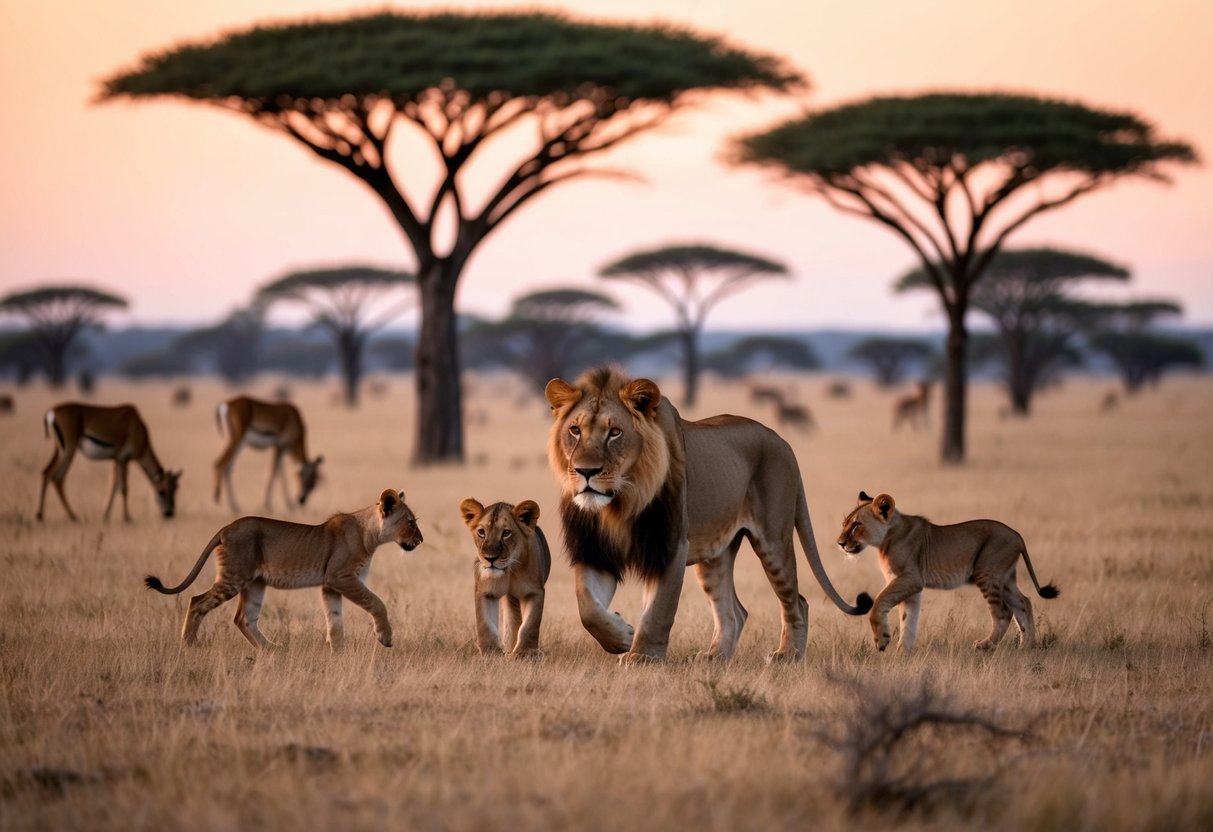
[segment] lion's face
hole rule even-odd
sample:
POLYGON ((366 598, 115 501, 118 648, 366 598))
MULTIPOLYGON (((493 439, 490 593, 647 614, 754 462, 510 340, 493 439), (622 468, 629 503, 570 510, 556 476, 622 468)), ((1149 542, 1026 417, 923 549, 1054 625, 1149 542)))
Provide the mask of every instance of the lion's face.
POLYGON ((379 512, 382 523, 381 542, 395 542, 405 551, 411 551, 423 542, 423 537, 419 529, 415 516, 405 501, 404 492, 388 489, 381 494, 379 505, 379 512))
POLYGON ((546 395, 553 412, 554 420, 549 439, 549 457, 565 498, 584 511, 599 512, 611 506, 627 514, 635 513, 645 506, 658 491, 669 470, 669 450, 655 418, 662 396, 656 384, 646 379, 629 380, 612 370, 596 370, 584 375, 574 386, 554 378, 547 386, 546 395))
POLYGON ((882 494, 874 499, 861 490, 857 506, 844 520, 842 531, 837 541, 838 546, 851 555, 859 554, 868 546, 879 548, 884 541, 891 523, 894 504, 893 498, 887 494, 882 494))
POLYGON ((500 502, 486 507, 472 497, 462 501, 460 511, 465 523, 468 527, 476 547, 478 560, 482 570, 501 573, 507 572, 521 561, 530 544, 530 537, 534 532, 539 515, 539 507, 534 501, 526 500, 516 505, 500 502))

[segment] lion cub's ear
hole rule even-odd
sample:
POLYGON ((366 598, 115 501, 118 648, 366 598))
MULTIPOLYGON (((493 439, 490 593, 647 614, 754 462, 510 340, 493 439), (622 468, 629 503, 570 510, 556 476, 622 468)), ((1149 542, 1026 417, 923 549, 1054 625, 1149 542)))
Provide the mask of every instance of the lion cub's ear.
POLYGON ((403 493, 392 489, 385 489, 382 493, 379 500, 379 508, 381 516, 385 518, 392 513, 398 505, 403 504, 403 493))
POLYGON ((873 498, 871 496, 867 495, 866 491, 860 490, 858 497, 858 501, 860 504, 872 502, 873 498))
POLYGON ((878 512, 883 519, 888 519, 889 514, 894 507, 895 503, 894 499, 888 494, 879 494, 873 502, 873 509, 878 512))
POLYGON ((470 527, 477 521, 484 511, 484 506, 479 502, 473 498, 467 498, 462 501, 460 505, 460 512, 466 525, 470 527))
POLYGON ((552 378, 545 387, 545 396, 553 411, 558 410, 567 405, 576 403, 581 397, 580 391, 559 378, 552 378))
POLYGON ((540 512, 537 504, 534 501, 526 500, 513 507, 513 515, 518 522, 532 530, 536 527, 540 512))
POLYGON ((624 403, 641 415, 650 419, 654 418, 661 400, 661 392, 657 385, 651 380, 642 378, 631 381, 620 391, 620 396, 624 403))

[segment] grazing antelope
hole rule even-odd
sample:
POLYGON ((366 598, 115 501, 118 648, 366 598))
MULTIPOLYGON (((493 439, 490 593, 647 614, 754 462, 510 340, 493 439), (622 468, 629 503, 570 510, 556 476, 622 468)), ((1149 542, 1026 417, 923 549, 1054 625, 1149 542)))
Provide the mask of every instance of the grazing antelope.
POLYGON ((12 395, 6 393, 4 394, 0 394, 0 414, 8 415, 14 413, 14 400, 12 395))
POLYGON ((171 402, 174 407, 188 407, 192 400, 192 396, 191 387, 182 385, 175 388, 172 393, 171 402))
POLYGON ((127 503, 127 465, 133 460, 139 464, 154 488, 158 505, 165 518, 171 518, 175 511, 175 495, 181 473, 168 471, 160 464, 151 446, 146 426, 133 406, 100 407, 75 403, 62 403, 45 413, 44 426, 48 439, 54 433, 55 450, 51 460, 43 470, 37 520, 43 520, 47 484, 52 483, 71 520, 78 519, 68 503, 63 488, 63 482, 77 449, 90 459, 115 461, 109 498, 103 517, 108 520, 115 496, 121 490, 124 521, 130 521, 127 503))
POLYGON ((927 427, 927 410, 929 401, 930 383, 926 381, 919 381, 916 385, 916 391, 898 399, 894 402, 894 411, 893 428, 894 432, 904 422, 908 423, 912 428, 927 427))
POLYGON ((267 402, 244 396, 240 396, 221 403, 217 407, 216 416, 221 436, 226 423, 229 442, 215 463, 215 477, 214 500, 220 502, 223 483, 226 479, 229 503, 233 512, 239 512, 231 479, 231 470, 235 457, 243 444, 256 448, 273 448, 274 454, 270 477, 265 491, 265 508, 269 510, 274 481, 281 476, 283 498, 288 509, 292 507, 286 479, 282 474, 282 456, 287 454, 300 464, 300 493, 297 504, 303 505, 318 482, 318 468, 324 456, 311 460, 307 457, 304 425, 297 407, 287 402, 267 402))
POLYGON ((810 411, 806 406, 781 400, 777 403, 777 418, 781 426, 794 427, 806 433, 816 428, 816 424, 810 411))

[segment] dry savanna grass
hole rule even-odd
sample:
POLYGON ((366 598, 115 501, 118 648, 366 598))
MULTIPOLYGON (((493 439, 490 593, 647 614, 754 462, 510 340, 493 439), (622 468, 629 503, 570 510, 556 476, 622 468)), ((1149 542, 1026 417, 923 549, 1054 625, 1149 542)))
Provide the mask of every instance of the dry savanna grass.
MULTIPOLYGON (((97 400, 138 404, 164 464, 185 469, 177 518, 160 520, 143 474, 132 471, 132 525, 100 523, 109 465, 77 459, 66 485, 83 522, 72 524, 52 497, 45 524, 33 522, 40 470, 52 453, 40 416, 57 398, 45 390, 16 391, 16 415, 1 417, 3 578, 0 582, 0 828, 9 829, 421 828, 428 829, 832 829, 874 823, 902 828, 1049 829, 1213 829, 1213 379, 1178 378, 1101 414, 1106 381, 1075 381, 1042 397, 1031 420, 1001 419, 998 391, 978 384, 971 395, 970 461, 957 469, 937 463, 938 410, 930 433, 890 432, 893 395, 857 381, 850 400, 827 399, 824 379, 768 378, 814 410, 816 433, 792 432, 826 569, 846 597, 883 586, 872 552, 849 561, 832 543, 859 490, 893 493, 902 509, 943 523, 987 516, 1023 532, 1042 581, 1056 581, 1064 594, 1051 602, 1034 598, 1042 647, 1018 652, 1013 631, 991 655, 971 649, 989 626, 985 605, 974 588, 926 593, 917 650, 910 658, 875 652, 866 620, 845 617, 827 602, 802 560, 800 584, 811 605, 808 656, 793 667, 762 663, 778 639, 778 606, 755 558, 744 547, 738 568, 739 593, 751 613, 736 659, 721 668, 687 662, 712 636, 708 606, 689 575, 666 665, 621 668, 580 628, 569 569, 560 549, 555 485, 542 459, 548 422, 545 404, 505 377, 468 379, 468 466, 410 469, 413 403, 407 380, 352 412, 332 406, 330 386, 295 386, 325 478, 300 521, 371 504, 384 487, 403 487, 427 539, 413 554, 384 546, 368 581, 387 603, 397 640, 390 650, 375 643, 369 616, 348 607, 346 649, 329 654, 317 590, 268 591, 261 627, 278 648, 256 655, 232 624, 234 601, 207 616, 198 648, 182 648, 178 635, 189 593, 167 598, 142 588, 147 572, 177 583, 230 513, 210 501, 211 463, 220 450, 212 406, 227 393, 218 383, 196 382, 191 407, 170 407, 171 385, 102 383, 97 400), (545 658, 534 663, 478 656, 473 643, 472 544, 456 510, 468 495, 488 501, 535 499, 556 552, 542 635, 545 658)), ((770 419, 741 386, 709 383, 695 417, 731 411, 770 419)), ((245 450, 236 462, 236 485, 245 511, 257 513, 269 455, 245 450)), ((634 620, 640 591, 628 584, 616 606, 634 620)), ((209 563, 192 593, 210 585, 209 563)))

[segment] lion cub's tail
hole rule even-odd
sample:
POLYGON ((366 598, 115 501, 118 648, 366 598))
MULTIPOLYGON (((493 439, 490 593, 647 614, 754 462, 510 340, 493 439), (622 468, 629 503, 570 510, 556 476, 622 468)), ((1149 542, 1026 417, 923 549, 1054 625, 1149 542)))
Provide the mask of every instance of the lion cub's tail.
POLYGON ((1029 575, 1038 595, 1044 599, 1052 599, 1060 596, 1060 591, 1052 582, 1042 587, 1039 583, 1027 551, 1026 545, 1021 545, 1021 553, 1029 575))
POLYGON ((192 570, 181 584, 171 588, 166 588, 158 577, 154 575, 145 576, 144 582, 147 587, 163 594, 178 594, 188 587, 197 577, 206 561, 220 542, 222 532, 218 532, 211 540, 198 559, 192 570))

